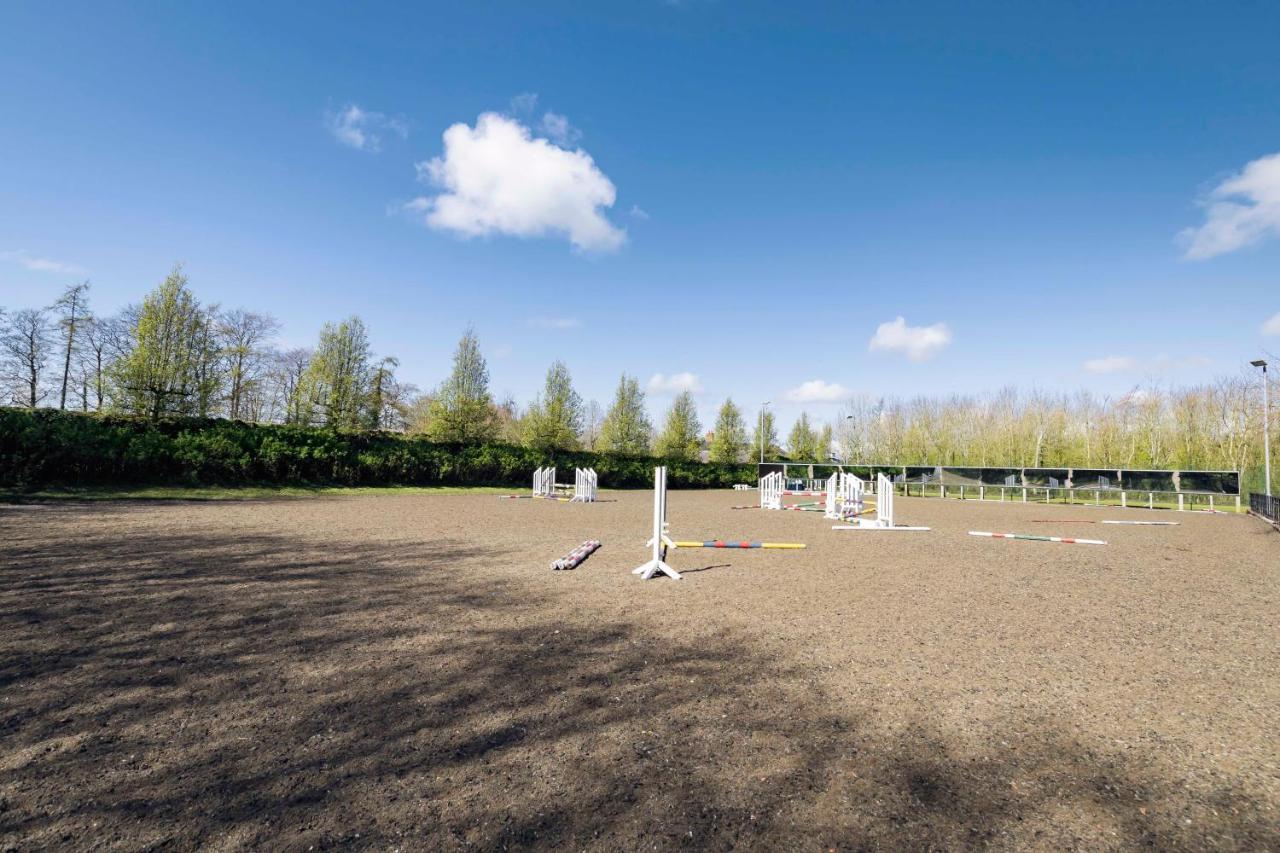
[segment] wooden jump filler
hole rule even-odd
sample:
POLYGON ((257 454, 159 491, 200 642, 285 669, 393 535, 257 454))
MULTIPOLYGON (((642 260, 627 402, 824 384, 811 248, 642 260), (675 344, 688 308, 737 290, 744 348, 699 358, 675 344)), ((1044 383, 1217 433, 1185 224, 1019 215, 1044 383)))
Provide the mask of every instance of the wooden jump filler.
POLYGON ((654 501, 652 537, 647 543, 652 549, 652 556, 649 561, 633 570, 633 574, 637 574, 647 580, 660 573, 675 580, 681 579, 681 575, 665 562, 667 549, 684 548, 734 548, 757 549, 804 549, 806 545, 802 543, 775 543, 743 540, 739 541, 718 539, 701 541, 691 540, 678 541, 670 539, 666 516, 667 470, 665 466, 655 467, 654 482, 654 501))
POLYGON ((894 523, 894 485, 883 473, 877 475, 875 490, 876 502, 876 519, 857 518, 855 524, 841 525, 833 525, 832 530, 880 530, 903 531, 929 531, 930 527, 910 526, 899 526, 894 523))

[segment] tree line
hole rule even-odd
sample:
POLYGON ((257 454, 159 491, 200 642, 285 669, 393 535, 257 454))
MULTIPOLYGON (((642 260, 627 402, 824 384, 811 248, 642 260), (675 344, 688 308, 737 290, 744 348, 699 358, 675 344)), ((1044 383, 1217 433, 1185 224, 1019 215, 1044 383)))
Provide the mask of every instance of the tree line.
POLYGON ((496 441, 540 451, 586 451, 733 464, 758 458, 855 463, 1210 469, 1240 469, 1259 482, 1262 459, 1261 394, 1257 376, 1237 376, 1183 389, 1141 388, 1115 399, 1084 393, 1054 395, 1005 389, 989 395, 851 401, 834 423, 817 423, 801 412, 781 445, 772 411, 757 412, 750 422, 731 398, 722 402, 710 431, 704 431, 692 393, 678 393, 656 428, 647 415, 645 394, 636 378, 623 373, 608 408, 580 397, 564 362, 550 364, 541 391, 523 409, 513 399, 495 400, 489 388, 489 371, 472 329, 459 340, 448 379, 427 392, 397 378, 398 359, 372 352, 367 327, 357 315, 324 325, 313 348, 279 349, 274 343, 281 324, 268 314, 200 302, 179 266, 140 302, 108 317, 91 311, 89 282, 73 283, 49 307, 0 312, 0 381, 11 405, 138 415, 152 420, 183 415, 326 428, 344 432, 397 431, 443 443, 478 444, 496 441))

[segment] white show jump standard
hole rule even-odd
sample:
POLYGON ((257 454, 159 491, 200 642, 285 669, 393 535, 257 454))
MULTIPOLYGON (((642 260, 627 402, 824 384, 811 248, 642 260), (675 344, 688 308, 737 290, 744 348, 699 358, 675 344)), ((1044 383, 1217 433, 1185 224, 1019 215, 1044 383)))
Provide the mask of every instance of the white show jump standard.
POLYGON ((997 539, 1015 539, 1052 542, 1068 544, 1103 545, 1109 544, 1102 540, 1087 539, 1010 533, 999 533, 980 531, 969 531, 969 535, 997 539))
POLYGON ((847 525, 833 525, 832 530, 879 530, 902 531, 929 531, 930 527, 910 526, 897 526, 894 522, 894 507, 895 497, 893 483, 883 474, 877 474, 876 493, 877 510, 875 519, 857 518, 855 524, 847 525))
POLYGON ((783 508, 782 497, 785 490, 785 480, 782 472, 774 472, 759 479, 759 504, 761 509, 779 510, 783 508))
POLYGON ((640 575, 642 579, 647 580, 661 573, 675 580, 680 580, 682 576, 663 560, 666 547, 675 547, 667 533, 666 510, 666 488, 667 470, 664 466, 655 468, 653 526, 652 537, 648 544, 652 546, 652 558, 643 565, 634 569, 632 573, 640 575))
POLYGON ((864 498, 866 484, 859 478, 852 474, 844 472, 835 472, 827 482, 826 489, 825 518, 844 521, 862 514, 865 510, 864 498))
POLYGON ((568 502, 595 502, 597 498, 598 477, 594 469, 575 468, 575 480, 572 485, 555 483, 556 469, 552 467, 539 467, 533 474, 533 497, 552 499, 568 502), (572 497, 566 497, 562 492, 567 494, 572 489, 572 497))

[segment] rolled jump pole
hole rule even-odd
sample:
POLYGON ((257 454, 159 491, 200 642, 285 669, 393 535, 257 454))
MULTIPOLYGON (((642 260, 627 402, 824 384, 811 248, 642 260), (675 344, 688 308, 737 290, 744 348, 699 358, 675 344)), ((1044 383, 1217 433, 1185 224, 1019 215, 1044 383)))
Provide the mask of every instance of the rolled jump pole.
POLYGON ((575 568, 584 561, 593 553, 600 548, 602 543, 598 540, 586 540, 563 557, 551 562, 551 570, 567 570, 575 568))
POLYGON ((803 549, 807 547, 804 543, 779 543, 752 541, 709 540, 701 542, 695 541, 673 541, 673 545, 678 548, 731 548, 754 549, 803 549))
POLYGON ((1011 533, 1000 533, 980 531, 969 531, 969 535, 983 537, 1001 539, 1015 539, 1054 542, 1068 544, 1107 545, 1106 541, 1100 540, 1023 534, 1011 533))

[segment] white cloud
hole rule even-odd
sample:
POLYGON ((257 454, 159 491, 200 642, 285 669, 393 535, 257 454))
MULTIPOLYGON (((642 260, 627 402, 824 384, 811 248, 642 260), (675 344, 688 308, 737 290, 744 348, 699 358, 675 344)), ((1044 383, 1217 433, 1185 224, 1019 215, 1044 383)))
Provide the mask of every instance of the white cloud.
POLYGON ((1204 356, 1192 356, 1184 358, 1173 358, 1166 355, 1158 355, 1147 359, 1141 359, 1129 356, 1110 356, 1087 360, 1082 365, 1086 372, 1097 374, 1133 373, 1140 372, 1148 374, 1162 374, 1208 366, 1213 362, 1204 356))
POLYGON ((31 255, 23 250, 0 252, 0 259, 11 261, 20 265, 28 271, 53 273, 71 275, 81 275, 86 273, 85 269, 79 265, 31 255))
POLYGON ((1083 366, 1086 372, 1097 374, 1105 374, 1123 372, 1131 372, 1139 367, 1139 362, 1135 358, 1124 356, 1111 356, 1087 360, 1083 366))
POLYGON ((389 116, 383 113, 365 110, 355 104, 350 104, 340 109, 327 111, 325 117, 327 129, 339 143, 355 149, 377 153, 381 147, 381 132, 390 131, 404 138, 408 136, 408 124, 403 118, 389 116))
POLYGON ((539 129, 552 141, 564 148, 573 147, 582 137, 582 132, 572 125, 565 116, 551 112, 546 112, 542 118, 539 129))
POLYGON ((529 318, 528 324, 533 327, 547 329, 557 329, 561 330, 579 327, 581 325, 579 320, 575 318, 568 318, 539 316, 529 318))
POLYGON ((1207 208, 1206 221, 1200 227, 1184 229, 1179 236, 1186 246, 1185 257, 1192 260, 1203 260, 1242 248, 1258 241, 1269 235, 1280 236, 1280 152, 1249 162, 1241 172, 1226 179, 1213 190, 1203 204, 1207 208))
POLYGON ((931 358, 952 342, 952 334, 947 325, 941 322, 929 326, 911 327, 907 325, 904 317, 898 316, 895 320, 880 324, 867 346, 870 351, 881 350, 904 353, 909 360, 915 362, 922 362, 931 358))
POLYGON ((407 210, 420 213, 429 227, 468 236, 503 234, 528 238, 562 234, 580 251, 606 251, 620 248, 627 235, 606 218, 602 209, 614 206, 616 189, 584 150, 567 151, 545 139, 533 137, 529 129, 517 120, 495 113, 483 113, 473 128, 461 122, 444 131, 444 155, 416 164, 421 180, 444 190, 437 196, 416 198, 405 206, 407 210))
POLYGON ((675 394, 687 391, 695 394, 703 392, 703 387, 699 378, 691 372, 682 372, 669 376, 659 373, 653 374, 648 383, 647 388, 650 393, 661 394, 675 394))
POLYGON ((1280 313, 1277 313, 1264 323, 1261 329, 1262 335, 1280 335, 1280 313))
POLYGON ((804 382, 800 385, 785 392, 785 397, 788 401, 798 403, 833 403, 840 402, 850 399, 853 395, 852 391, 836 383, 829 383, 820 379, 804 382))
POLYGON ((628 212, 631 217, 644 221, 648 221, 651 217, 649 213, 637 205, 633 204, 628 212))

